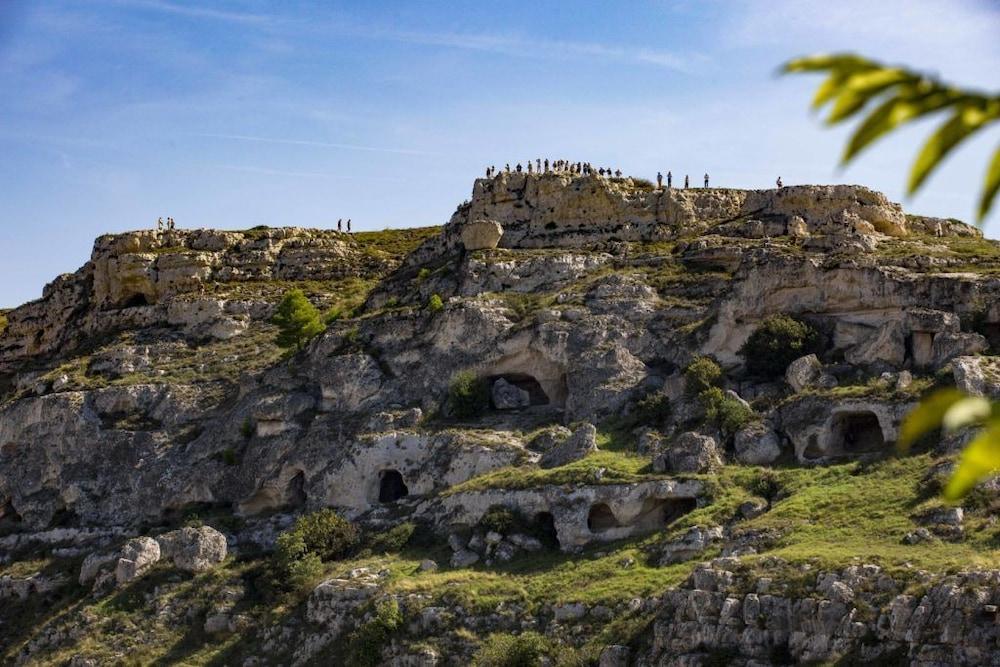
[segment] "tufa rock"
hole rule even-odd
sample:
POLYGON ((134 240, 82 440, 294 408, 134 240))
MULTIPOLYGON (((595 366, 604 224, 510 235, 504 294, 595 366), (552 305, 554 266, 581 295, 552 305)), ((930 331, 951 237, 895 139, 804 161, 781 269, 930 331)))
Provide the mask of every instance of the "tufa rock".
POLYGON ((530 396, 528 392, 510 383, 505 379, 501 377, 494 382, 492 388, 492 399, 494 407, 499 410, 507 410, 524 408, 530 405, 530 396))
POLYGON ((162 556, 166 558, 171 558, 175 567, 186 572, 197 573, 207 571, 224 560, 227 554, 227 542, 224 534, 209 526, 202 526, 197 528, 187 527, 166 533, 157 538, 162 556))
POLYGON ((596 429, 591 423, 585 423, 576 429, 570 437, 543 454, 539 463, 542 468, 555 468, 579 460, 598 450, 596 442, 596 429))
POLYGON ((713 437, 692 432, 685 432, 673 440, 653 462, 653 467, 656 472, 691 473, 702 473, 720 467, 722 463, 717 442, 713 437))
POLYGON ((144 536, 131 539, 122 547, 115 569, 115 580, 118 586, 122 586, 143 575, 160 559, 161 555, 160 547, 157 541, 149 537, 144 536))
POLYGON ((463 227, 461 233, 461 239, 463 245, 467 251, 471 251, 496 248, 504 232, 503 228, 498 222, 485 220, 468 224, 463 227))

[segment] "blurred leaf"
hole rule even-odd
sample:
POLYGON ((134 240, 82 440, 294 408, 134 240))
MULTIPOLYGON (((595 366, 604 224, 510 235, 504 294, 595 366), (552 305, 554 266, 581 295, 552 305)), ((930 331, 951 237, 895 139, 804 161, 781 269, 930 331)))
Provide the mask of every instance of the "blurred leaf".
POLYGON ((984 420, 991 415, 992 407, 990 401, 981 397, 969 396, 963 398, 950 406, 942 418, 942 427, 950 432, 984 420))
POLYGON ((908 451, 914 442, 927 433, 941 426, 945 415, 952 406, 966 397, 965 393, 953 388, 938 390, 926 398, 912 411, 905 418, 901 426, 897 446, 903 452, 908 451))
POLYGON ((959 499, 969 492, 977 483, 985 477, 1000 470, 1000 419, 993 419, 967 446, 961 455, 958 465, 944 492, 945 497, 950 500, 955 500, 959 499))
POLYGON ((868 145, 901 125, 950 105, 954 99, 954 95, 939 91, 906 97, 892 97, 873 111, 868 116, 858 127, 849 141, 842 159, 842 164, 846 164, 868 145))
POLYGON ((928 140, 918 155, 911 170, 907 188, 909 194, 913 194, 921 185, 934 168, 941 162, 954 147, 984 125, 989 120, 989 116, 980 109, 972 106, 967 106, 958 110, 951 119, 942 125, 928 140))
POLYGON ((1000 189, 1000 148, 998 148, 994 155, 986 175, 983 192, 980 201, 977 214, 977 221, 982 222, 990 211, 993 202, 1000 189))

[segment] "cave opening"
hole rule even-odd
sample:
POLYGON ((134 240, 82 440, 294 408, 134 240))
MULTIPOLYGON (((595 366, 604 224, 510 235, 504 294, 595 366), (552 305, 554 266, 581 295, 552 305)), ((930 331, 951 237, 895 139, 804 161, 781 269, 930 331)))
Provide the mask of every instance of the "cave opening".
POLYGON ((556 528, 553 513, 546 511, 536 513, 534 521, 535 531, 539 539, 545 546, 554 548, 559 546, 557 529, 556 528))
MULTIPOLYGON (((532 406, 549 405, 551 402, 549 397, 546 393, 541 384, 535 377, 527 373, 505 373, 503 374, 490 376, 488 379, 491 387, 498 380, 502 379, 511 385, 527 393, 528 399, 528 405, 532 406)), ((494 407, 500 408, 501 406, 494 405, 494 407)))
POLYGON ((871 412, 854 412, 852 413, 840 413, 835 416, 831 426, 834 444, 839 445, 841 453, 848 454, 854 454, 880 451, 884 449, 885 441, 881 426, 876 415, 871 412))
POLYGON ((587 522, 588 528, 591 532, 601 532, 615 528, 622 527, 611 508, 605 503, 595 503, 590 509, 587 522))
POLYGON ((390 469, 380 472, 379 477, 379 503, 391 503, 399 500, 409 494, 408 488, 404 481, 400 471, 390 469))
POLYGON ((305 490, 305 481, 304 472, 298 471, 289 481, 286 487, 285 499, 288 506, 294 508, 303 507, 306 503, 307 498, 305 490))
POLYGON ((142 293, 138 293, 131 296, 122 303, 122 308, 142 307, 151 305, 146 295, 142 293))

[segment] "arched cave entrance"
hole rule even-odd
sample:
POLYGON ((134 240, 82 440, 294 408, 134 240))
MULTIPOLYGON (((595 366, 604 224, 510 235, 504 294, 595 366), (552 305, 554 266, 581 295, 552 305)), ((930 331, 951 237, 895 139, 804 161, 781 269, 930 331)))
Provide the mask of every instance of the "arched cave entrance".
POLYGON ((885 446, 885 442, 881 426, 877 417, 873 412, 849 412, 839 413, 834 416, 831 425, 831 449, 837 449, 840 453, 849 455, 882 451, 885 446))
POLYGON ((597 533, 620 527, 622 527, 611 508, 605 503, 595 503, 590 509, 587 523, 589 531, 597 533))
POLYGON ((306 503, 307 498, 305 490, 305 481, 304 472, 298 471, 289 481, 286 487, 285 497, 287 506, 294 508, 303 507, 306 503))
POLYGON ((379 473, 379 503, 390 503, 395 502, 409 494, 408 489, 399 470, 384 470, 379 473))
POLYGON ((802 454, 803 458, 810 460, 821 458, 825 454, 822 448, 819 444, 819 439, 817 434, 814 433, 809 436, 807 445, 802 454))

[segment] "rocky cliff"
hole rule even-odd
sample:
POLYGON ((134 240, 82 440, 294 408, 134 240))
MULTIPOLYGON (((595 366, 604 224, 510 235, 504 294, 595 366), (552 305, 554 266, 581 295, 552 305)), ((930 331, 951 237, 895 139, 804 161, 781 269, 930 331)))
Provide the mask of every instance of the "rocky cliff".
POLYGON ((141 660, 266 664, 357 660, 383 602, 392 599, 403 619, 373 643, 367 664, 467 664, 490 633, 542 633, 543 651, 585 664, 753 664, 845 659, 936 664, 1000 664, 996 643, 997 572, 995 485, 985 484, 958 514, 941 506, 934 493, 962 436, 926 443, 909 458, 893 457, 900 421, 924 391, 949 383, 986 396, 999 394, 1000 246, 960 222, 909 215, 881 194, 858 186, 800 186, 767 191, 658 189, 640 179, 512 173, 475 181, 472 196, 443 227, 351 235, 304 229, 138 232, 98 238, 90 263, 48 285, 41 300, 9 311, 0 342, 0 590, 11 611, 0 613, 0 650, 11 663, 121 662, 141 645, 141 660), (332 507, 359 526, 369 546, 324 564, 326 577, 276 599, 264 583, 276 537, 299 516, 332 507), (274 344, 273 305, 291 287, 301 287, 326 314, 327 329, 299 353, 283 352, 274 344), (377 536, 405 533, 408 537, 390 549, 377 536), (771 330, 780 347, 758 347, 771 330))

